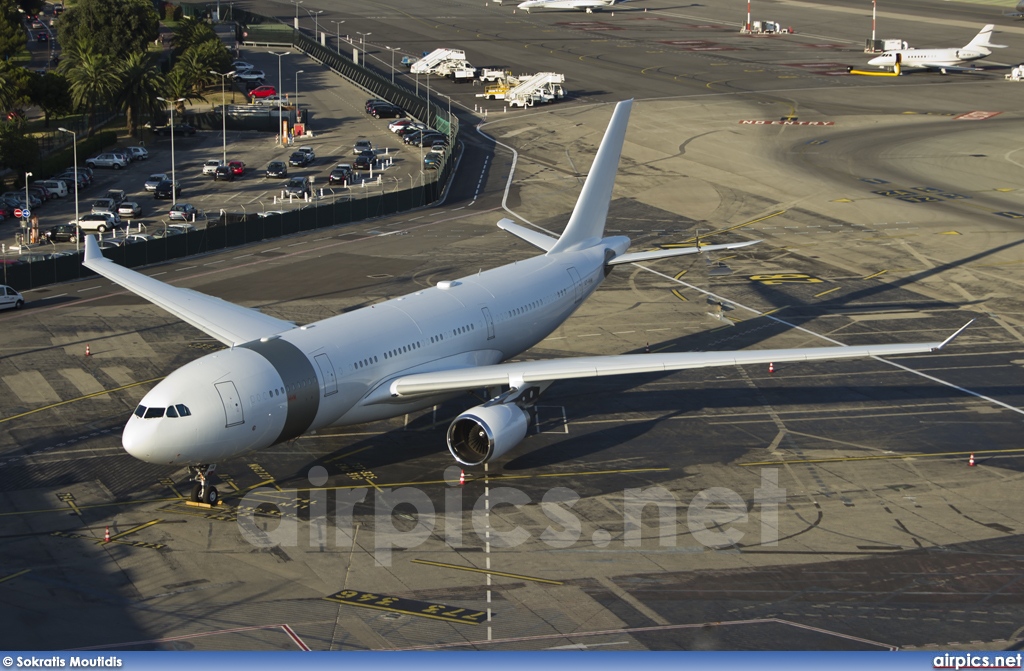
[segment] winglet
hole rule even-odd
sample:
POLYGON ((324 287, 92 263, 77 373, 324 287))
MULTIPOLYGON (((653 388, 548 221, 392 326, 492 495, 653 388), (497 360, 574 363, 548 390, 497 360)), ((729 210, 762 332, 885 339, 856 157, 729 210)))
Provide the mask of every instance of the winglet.
POLYGON ((98 246, 95 235, 89 235, 85 236, 85 251, 83 263, 86 267, 89 267, 90 262, 104 259, 101 251, 98 246))
POLYGON ((942 349, 956 338, 972 324, 976 319, 972 319, 961 327, 958 330, 948 337, 941 343, 938 346, 934 347, 932 351, 938 351, 942 349))

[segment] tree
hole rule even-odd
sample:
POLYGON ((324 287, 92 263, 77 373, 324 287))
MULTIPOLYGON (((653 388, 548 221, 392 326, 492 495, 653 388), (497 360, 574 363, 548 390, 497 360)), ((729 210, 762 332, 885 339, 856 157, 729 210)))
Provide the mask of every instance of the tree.
POLYGON ((110 57, 94 50, 91 41, 78 40, 69 46, 65 45, 65 52, 71 56, 61 61, 59 68, 68 80, 72 101, 76 107, 84 107, 88 109, 90 125, 89 136, 93 134, 96 105, 111 103, 121 84, 121 77, 110 57))
POLYGON ((13 0, 0 0, 0 59, 7 61, 26 47, 26 34, 22 27, 21 16, 13 0))
POLYGON ((41 75, 36 74, 30 78, 28 90, 30 101, 44 111, 44 126, 48 128, 51 115, 69 112, 72 104, 68 81, 63 75, 48 71, 41 75))
POLYGON ((5 112, 7 111, 30 104, 29 89, 32 74, 26 68, 14 66, 3 61, 0 65, 0 76, 4 80, 0 90, 0 102, 6 103, 1 106, 5 112))
POLYGON ((179 56, 190 48, 207 41, 220 41, 210 25, 190 17, 186 17, 181 20, 172 37, 173 53, 175 57, 179 56))
POLYGON ((73 7, 66 11, 61 19, 61 38, 64 45, 84 39, 90 40, 96 52, 120 61, 133 52, 146 52, 149 44, 157 39, 159 34, 159 18, 150 0, 80 0, 73 7))
POLYGON ((154 57, 147 53, 133 53, 126 59, 120 70, 121 89, 118 97, 121 102, 121 108, 125 113, 129 133, 135 135, 140 115, 154 115, 162 109, 161 104, 156 98, 163 93, 166 83, 154 57))
POLYGON ((230 65, 230 56, 220 41, 206 41, 190 47, 179 57, 173 69, 181 71, 193 94, 199 94, 205 89, 218 82, 219 78, 211 74, 210 71, 222 72, 227 71, 230 65))
POLYGON ((32 171, 39 156, 39 148, 37 140, 33 137, 23 133, 20 123, 0 122, 0 164, 13 170, 17 175, 21 176, 26 172, 32 171))

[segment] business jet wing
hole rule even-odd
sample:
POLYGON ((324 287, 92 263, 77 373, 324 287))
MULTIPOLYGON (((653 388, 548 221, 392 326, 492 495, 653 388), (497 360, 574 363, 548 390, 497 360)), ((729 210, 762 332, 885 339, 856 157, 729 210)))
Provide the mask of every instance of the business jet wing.
POLYGON ((104 257, 93 234, 85 237, 85 249, 84 266, 172 314, 228 346, 248 342, 295 328, 294 323, 268 316, 257 311, 188 289, 175 287, 119 265, 104 257))
POLYGON ((662 372, 725 366, 786 362, 795 362, 890 356, 938 351, 950 344, 973 320, 942 341, 917 343, 715 352, 658 353, 570 358, 517 362, 406 375, 392 380, 388 388, 392 398, 406 397, 500 386, 521 387, 527 384, 561 380, 662 372))

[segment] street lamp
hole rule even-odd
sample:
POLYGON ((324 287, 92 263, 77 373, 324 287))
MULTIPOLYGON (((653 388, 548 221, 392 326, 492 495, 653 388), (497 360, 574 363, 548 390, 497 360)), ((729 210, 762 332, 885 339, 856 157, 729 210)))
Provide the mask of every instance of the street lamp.
POLYGON ((226 104, 225 83, 227 77, 233 77, 238 73, 235 71, 224 73, 220 73, 210 70, 210 74, 219 76, 222 80, 222 121, 223 143, 223 157, 222 162, 226 165, 226 104))
POLYGON ((303 2, 305 0, 289 0, 296 6, 296 12, 294 22, 294 27, 297 31, 299 28, 299 17, 298 10, 299 12, 299 7, 303 2))
MULTIPOLYGON (((31 172, 25 172, 25 204, 23 210, 22 226, 25 230, 23 233, 28 230, 28 225, 30 209, 29 190, 29 178, 34 174, 31 172)), ((26 242, 23 236, 23 245, 26 242)))
POLYGON ((177 186, 175 170, 174 130, 174 122, 173 120, 174 106, 179 103, 185 102, 185 98, 174 99, 174 100, 157 97, 157 100, 170 104, 170 122, 171 154, 171 167, 172 175, 171 184, 172 206, 176 205, 177 186))
POLYGON ((58 131, 71 134, 73 138, 73 151, 74 173, 75 207, 76 235, 75 234, 76 246, 76 253, 80 248, 80 229, 78 229, 80 215, 79 214, 79 203, 77 161, 77 138, 75 132, 59 126, 58 131))
POLYGON ((314 22, 314 38, 317 43, 321 42, 320 41, 318 25, 318 16, 324 12, 324 10, 319 10, 314 12, 306 8, 307 13, 313 18, 314 22))
POLYGON ((298 115, 299 80, 298 75, 304 73, 304 70, 299 70, 294 73, 295 75, 295 94, 294 103, 296 110, 296 114, 298 118, 298 115))
MULTIPOLYGON (((281 77, 282 57, 290 54, 292 52, 267 52, 278 57, 279 61, 279 80, 276 94, 277 93, 279 104, 278 127, 278 132, 281 142, 281 147, 285 146, 285 139, 282 125, 283 109, 283 101, 281 77)), ((296 10, 298 10, 298 5, 296 5, 296 10)), ((299 0, 300 4, 303 0, 299 0)))
POLYGON ((330 22, 336 24, 337 31, 336 34, 336 50, 339 56, 340 54, 340 25, 346 22, 344 20, 340 21, 330 20, 330 22))
POLYGON ((395 52, 400 48, 394 47, 384 46, 387 50, 391 51, 392 56, 391 61, 391 81, 393 85, 395 81, 395 52))
POLYGON ((366 65, 365 58, 365 38, 373 34, 370 32, 364 33, 357 31, 357 34, 361 36, 361 56, 362 62, 360 63, 364 66, 366 65))

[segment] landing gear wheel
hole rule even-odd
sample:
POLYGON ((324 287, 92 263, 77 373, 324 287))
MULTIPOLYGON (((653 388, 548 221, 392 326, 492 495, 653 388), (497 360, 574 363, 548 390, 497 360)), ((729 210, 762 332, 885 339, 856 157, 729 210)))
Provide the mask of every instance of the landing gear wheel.
POLYGON ((203 500, 202 493, 203 485, 199 483, 195 483, 192 488, 190 500, 194 502, 202 502, 203 500))
POLYGON ((206 488, 204 500, 203 502, 212 505, 216 505, 218 501, 218 492, 216 488, 212 486, 206 488))
POLYGON ((210 505, 216 505, 218 502, 218 493, 216 488, 210 484, 209 475, 216 469, 216 464, 205 464, 203 465, 188 466, 189 470, 195 483, 192 489, 190 499, 194 502, 204 503, 210 505))

